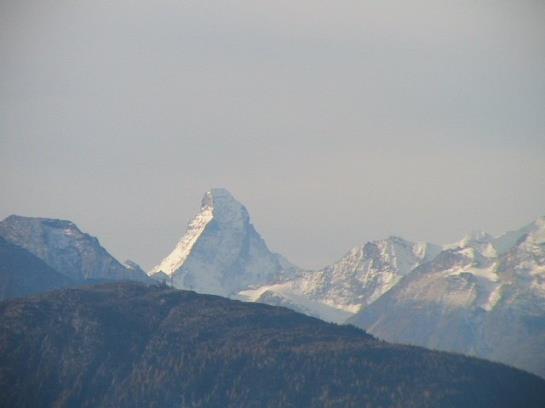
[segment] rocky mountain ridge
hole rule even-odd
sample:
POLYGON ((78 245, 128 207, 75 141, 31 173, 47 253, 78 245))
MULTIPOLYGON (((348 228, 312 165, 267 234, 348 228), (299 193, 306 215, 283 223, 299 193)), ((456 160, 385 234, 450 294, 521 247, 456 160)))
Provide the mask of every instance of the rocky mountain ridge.
MULTIPOLYGON (((122 265, 101 246, 97 238, 82 232, 72 221, 12 215, 0 222, 0 235, 4 240, 25 250, 41 260, 53 270, 69 279, 72 283, 114 280, 127 280, 152 281, 142 270, 128 268, 122 265)), ((11 269, 10 274, 25 273, 25 270, 11 269)))
MULTIPOLYGON (((246 209, 224 190, 213 190, 204 197, 203 206, 173 254, 183 254, 172 275, 180 278, 169 280, 174 287, 194 289, 204 293, 214 293, 242 300, 288 307, 306 314, 337 323, 349 321, 384 339, 465 353, 499 360, 545 375, 545 360, 536 354, 539 349, 545 349, 543 329, 545 320, 545 216, 522 228, 496 237, 483 232, 472 232, 456 243, 442 246, 426 243, 413 243, 397 237, 365 243, 350 250, 336 263, 316 271, 308 271, 289 266, 292 273, 285 273, 283 268, 265 268, 270 274, 247 274, 247 265, 270 265, 271 253, 268 249, 261 251, 241 251, 249 237, 259 236, 250 223, 246 209), (231 214, 227 221, 221 221, 221 228, 213 226, 214 212, 231 214), (519 322, 520 336, 509 335, 509 322, 519 322), (226 252, 231 257, 227 268, 219 266, 226 252), (236 227, 232 229, 232 219, 244 221, 234 223, 236 227), (517 344, 525 344, 525 350, 518 349, 517 344), (214 276, 212 285, 208 285, 210 276, 214 276), (503 338, 501 346, 495 338, 503 338)), ((169 273, 162 268, 163 262, 154 272, 169 273)))
POLYGON ((542 352, 545 348, 545 217, 541 217, 517 231, 508 232, 497 238, 484 234, 475 235, 445 249, 430 262, 420 266, 375 302, 347 320, 376 335, 389 341, 415 344, 431 348, 459 352, 504 362, 530 370, 545 377, 545 358, 542 352))
MULTIPOLYGON (((303 270, 271 251, 252 224, 247 209, 224 189, 214 189, 205 194, 200 210, 173 251, 149 273, 152 278, 178 288, 219 295, 241 300, 283 306, 328 321, 340 323, 347 321, 387 340, 470 354, 505 362, 545 376, 545 359, 540 355, 545 346, 545 216, 524 227, 497 237, 481 232, 473 232, 454 244, 439 246, 427 243, 415 243, 396 237, 364 243, 348 251, 338 262, 316 271, 303 270)), ((95 238, 83 233, 70 221, 12 216, 0 222, 0 237, 20 249, 15 258, 9 258, 10 245, 4 252, 6 259, 16 259, 21 250, 28 251, 24 259, 34 256, 75 284, 105 280, 151 280, 135 262, 127 261, 124 266, 111 257, 95 238)), ((43 279, 34 273, 35 284, 22 280, 9 280, 25 271, 12 265, 26 265, 25 261, 10 262, 11 267, 3 269, 5 288, 31 287, 23 294, 38 291, 43 279)), ((60 288, 66 284, 54 279, 60 288)), ((44 283, 44 290, 55 287, 44 283)))

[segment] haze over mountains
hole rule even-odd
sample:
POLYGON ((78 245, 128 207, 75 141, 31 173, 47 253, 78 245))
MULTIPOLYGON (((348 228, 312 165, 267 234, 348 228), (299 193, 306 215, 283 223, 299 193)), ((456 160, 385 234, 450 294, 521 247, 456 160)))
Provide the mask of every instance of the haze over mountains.
POLYGON ((545 218, 541 218, 521 229, 496 238, 483 234, 475 234, 467 237, 459 243, 447 248, 431 261, 417 268, 397 285, 375 302, 348 320, 378 336, 390 341, 422 345, 430 348, 461 352, 515 365, 545 376, 545 359, 543 355, 545 348, 545 218))
POLYGON ((403 342, 486 357, 528 369, 545 377, 545 357, 541 351, 545 349, 545 216, 528 225, 496 238, 481 232, 470 233, 458 243, 441 246, 428 243, 413 243, 397 237, 366 243, 352 249, 337 262, 318 271, 308 271, 297 268, 269 250, 250 222, 247 210, 224 189, 213 189, 205 195, 202 207, 175 249, 165 260, 153 269, 152 274, 164 273, 175 287, 225 295, 235 298, 283 306, 330 321, 339 322, 349 321, 388 341, 403 342))
MULTIPOLYGON (((365 243, 350 250, 336 263, 315 271, 298 268, 281 256, 272 252, 253 226, 247 209, 225 189, 211 189, 203 198, 200 211, 189 224, 187 230, 173 250, 146 275, 138 265, 129 261, 123 266, 104 250, 95 238, 83 233, 72 222, 12 216, 0 222, 0 235, 6 242, 42 262, 36 271, 47 267, 70 281, 58 282, 58 287, 85 282, 126 279, 151 281, 150 277, 176 287, 248 301, 284 306, 311 316, 338 323, 350 322, 385 340, 465 353, 507 363, 545 376, 545 269, 545 216, 520 229, 495 238, 482 232, 469 234, 459 242, 442 246, 424 242, 414 243, 395 236, 365 243)), ((30 291, 5 289, 3 298, 19 296, 30 291)), ((29 285, 18 282, 5 288, 29 285)), ((40 291, 38 283, 31 292, 40 291)), ((44 285, 45 291, 56 285, 44 285)), ((22 274, 12 274, 17 281, 22 274)))
POLYGON ((96 238, 80 231, 78 227, 70 221, 53 219, 26 217, 12 215, 0 222, 0 243, 2 250, 1 266, 5 277, 3 284, 4 288, 1 299, 16 297, 23 294, 39 292, 57 287, 75 286, 79 284, 115 280, 136 280, 146 282, 152 281, 143 271, 133 267, 124 266, 114 258, 101 246, 96 238), (29 279, 32 275, 36 279, 29 279), (45 279, 45 275, 50 277, 45 279))

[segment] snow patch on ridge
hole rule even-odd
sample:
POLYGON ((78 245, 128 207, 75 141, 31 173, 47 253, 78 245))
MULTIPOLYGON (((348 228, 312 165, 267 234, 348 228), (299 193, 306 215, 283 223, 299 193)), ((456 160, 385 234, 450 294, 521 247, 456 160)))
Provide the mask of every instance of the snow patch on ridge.
POLYGON ((305 314, 316 317, 326 321, 338 323, 343 322, 355 312, 340 308, 336 305, 331 305, 317 300, 313 300, 297 289, 297 285, 294 281, 272 285, 267 285, 254 289, 250 289, 239 292, 237 298, 244 301, 257 302, 280 306, 288 307, 305 314))
POLYGON ((163 259, 161 263, 152 269, 150 275, 160 272, 162 272, 170 276, 181 267, 191 252, 193 247, 209 223, 214 218, 213 207, 209 205, 201 209, 201 210, 189 224, 186 232, 178 243, 175 248, 167 257, 163 259))

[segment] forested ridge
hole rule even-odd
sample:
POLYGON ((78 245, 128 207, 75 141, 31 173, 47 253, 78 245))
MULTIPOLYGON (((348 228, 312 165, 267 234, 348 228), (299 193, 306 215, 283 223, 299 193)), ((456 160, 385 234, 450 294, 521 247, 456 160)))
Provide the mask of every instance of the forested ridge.
POLYGON ((463 356, 382 342, 354 327, 331 324, 279 307, 234 301, 219 297, 131 282, 121 282, 74 289, 65 289, 22 299, 0 302, 0 406, 165 407, 512 407, 545 407, 545 381, 536 376, 503 365, 463 356))

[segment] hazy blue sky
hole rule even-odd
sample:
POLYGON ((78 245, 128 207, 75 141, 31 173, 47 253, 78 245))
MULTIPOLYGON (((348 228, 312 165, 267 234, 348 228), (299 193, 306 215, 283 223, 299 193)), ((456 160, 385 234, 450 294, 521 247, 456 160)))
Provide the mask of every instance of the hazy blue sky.
POLYGON ((254 223, 271 248, 304 267, 314 267, 334 261, 356 243, 395 234, 411 239, 443 243, 460 239, 466 230, 483 229, 495 234, 520 226, 545 213, 545 2, 541 0, 331 1, 308 0, 242 1, 134 1, 1 0, 0 5, 0 218, 12 213, 70 219, 98 238, 117 258, 133 258, 148 269, 171 250, 198 208, 202 194, 212 186, 226 187, 248 207, 254 223))

